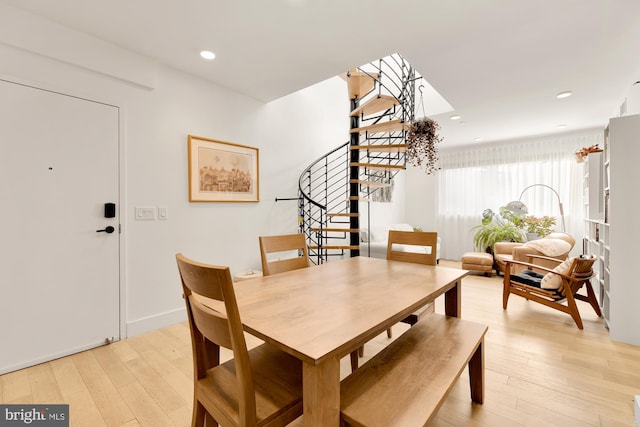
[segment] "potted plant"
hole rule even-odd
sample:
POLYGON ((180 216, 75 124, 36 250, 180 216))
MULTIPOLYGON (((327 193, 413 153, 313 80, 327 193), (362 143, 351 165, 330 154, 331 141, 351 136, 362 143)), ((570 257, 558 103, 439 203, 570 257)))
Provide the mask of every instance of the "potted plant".
POLYGON ((527 233, 527 240, 533 240, 537 238, 544 238, 552 232, 552 228, 556 223, 556 218, 548 216, 539 217, 533 216, 526 216, 523 220, 523 225, 527 233))
POLYGON ((522 229, 513 220, 518 218, 512 218, 501 209, 501 214, 505 213, 506 217, 502 215, 498 216, 490 209, 486 209, 482 215, 482 223, 472 228, 475 232, 474 237, 474 244, 476 248, 484 250, 493 254, 493 247, 496 242, 503 241, 524 242, 524 235, 522 229))
POLYGON ((437 170, 436 165, 438 159, 437 148, 437 144, 443 139, 436 133, 440 128, 439 124, 435 121, 427 117, 424 117, 413 121, 409 125, 406 139, 407 143, 406 157, 407 162, 415 166, 424 166, 426 173, 431 174, 437 170))

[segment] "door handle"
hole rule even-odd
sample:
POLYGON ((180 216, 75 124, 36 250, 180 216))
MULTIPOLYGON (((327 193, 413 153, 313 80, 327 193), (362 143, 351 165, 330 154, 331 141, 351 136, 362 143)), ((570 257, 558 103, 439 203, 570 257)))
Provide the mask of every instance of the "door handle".
POLYGON ((113 233, 115 230, 116 229, 112 226, 108 226, 104 229, 100 230, 96 230, 96 232, 105 232, 109 234, 113 233))

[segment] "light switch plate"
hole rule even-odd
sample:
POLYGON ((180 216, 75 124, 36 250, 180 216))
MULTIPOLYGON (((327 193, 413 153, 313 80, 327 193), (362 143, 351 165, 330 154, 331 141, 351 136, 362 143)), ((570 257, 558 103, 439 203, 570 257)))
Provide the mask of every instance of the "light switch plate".
POLYGON ((158 207, 158 219, 161 220, 167 220, 168 218, 168 208, 166 207, 158 207))
POLYGON ((147 207, 141 206, 143 207, 136 207, 135 210, 135 219, 138 220, 155 220, 156 218, 156 208, 154 207, 147 207))

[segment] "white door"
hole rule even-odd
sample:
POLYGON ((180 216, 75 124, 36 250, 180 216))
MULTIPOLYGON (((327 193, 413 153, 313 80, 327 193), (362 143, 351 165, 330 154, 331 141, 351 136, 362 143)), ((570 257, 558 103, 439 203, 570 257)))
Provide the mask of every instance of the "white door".
POLYGON ((118 108, 113 106, 0 80, 0 242, 0 374, 100 345, 107 339, 119 339, 119 259, 118 108), (106 202, 116 203, 116 217, 104 218, 106 202), (114 233, 96 232, 108 226, 115 228, 114 233))

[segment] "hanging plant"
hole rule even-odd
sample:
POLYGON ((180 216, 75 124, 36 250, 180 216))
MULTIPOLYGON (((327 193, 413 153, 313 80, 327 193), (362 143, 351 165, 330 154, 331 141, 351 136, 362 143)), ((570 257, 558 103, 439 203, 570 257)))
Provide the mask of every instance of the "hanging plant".
POLYGON ((423 117, 410 123, 407 135, 407 149, 406 154, 407 162, 414 166, 423 166, 427 174, 432 174, 437 170, 436 163, 438 159, 437 144, 443 140, 437 133, 440 128, 437 122, 427 117, 423 117))
POLYGON ((603 150, 599 148, 599 144, 596 144, 589 147, 584 147, 574 153, 575 158, 577 163, 583 163, 585 159, 589 154, 593 153, 602 152, 603 150))

